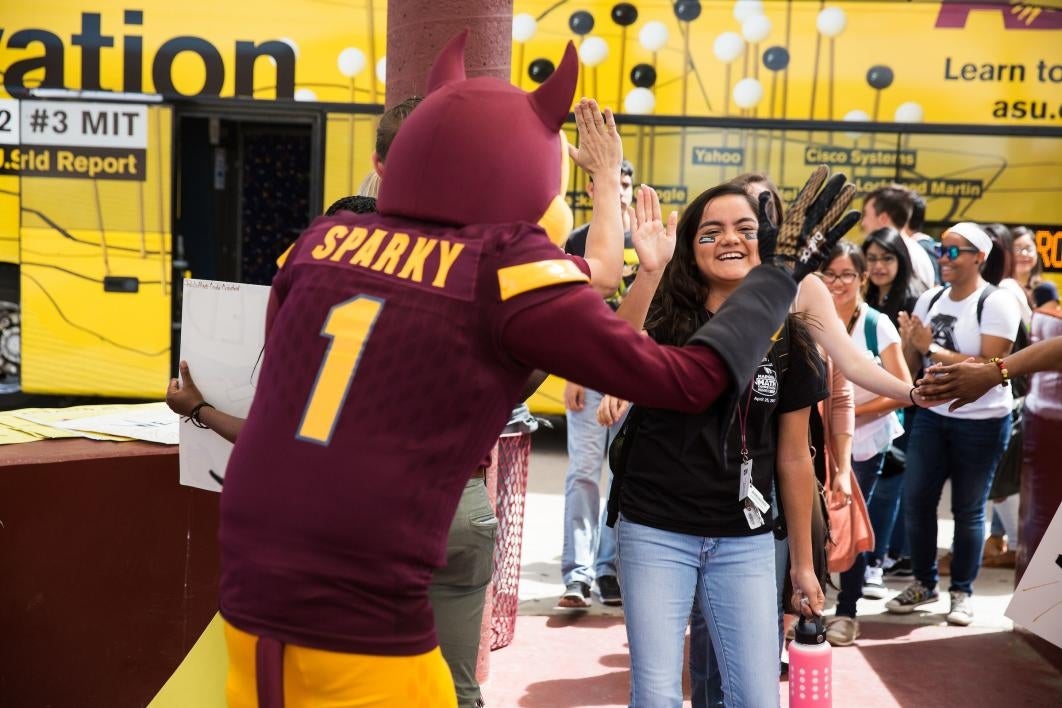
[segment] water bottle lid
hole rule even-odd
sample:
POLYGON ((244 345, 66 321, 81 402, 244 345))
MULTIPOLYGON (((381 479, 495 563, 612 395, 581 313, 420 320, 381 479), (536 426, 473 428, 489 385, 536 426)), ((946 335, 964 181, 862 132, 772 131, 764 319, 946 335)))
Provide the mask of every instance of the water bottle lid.
POLYGON ((806 645, 817 645, 825 642, 825 626, 822 616, 817 616, 811 619, 807 619, 801 615, 795 630, 795 642, 806 645))

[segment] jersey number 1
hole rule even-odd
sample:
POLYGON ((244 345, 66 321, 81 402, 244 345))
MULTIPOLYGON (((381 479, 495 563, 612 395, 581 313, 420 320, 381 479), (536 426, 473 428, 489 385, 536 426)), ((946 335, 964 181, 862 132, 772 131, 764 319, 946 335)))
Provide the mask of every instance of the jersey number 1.
POLYGON ((325 445, 329 443, 337 420, 350 387, 367 340, 384 304, 384 300, 360 295, 331 307, 320 334, 331 339, 316 379, 297 434, 297 438, 325 445))

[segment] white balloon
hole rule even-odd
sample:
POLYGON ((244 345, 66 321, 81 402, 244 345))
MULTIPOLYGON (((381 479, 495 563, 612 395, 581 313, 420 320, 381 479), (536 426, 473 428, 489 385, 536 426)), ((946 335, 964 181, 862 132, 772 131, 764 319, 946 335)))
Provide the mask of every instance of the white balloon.
POLYGON ((584 39, 579 48, 579 55, 583 64, 589 67, 593 67, 602 63, 607 59, 609 51, 608 46, 604 39, 594 36, 589 36, 584 39))
POLYGON ((924 117, 924 109, 918 102, 906 102, 897 107, 894 116, 895 122, 910 123, 918 123, 923 121, 924 117))
MULTIPOLYGON (((865 111, 858 109, 850 111, 844 115, 843 120, 849 122, 869 122, 871 119, 869 115, 865 111)), ((851 140, 856 140, 862 137, 863 133, 854 131, 845 133, 851 140)))
POLYGON ((377 79, 381 82, 386 83, 386 56, 379 59, 376 65, 375 70, 376 75, 377 79))
POLYGON ((772 23, 766 15, 758 14, 750 17, 742 23, 742 33, 745 39, 751 43, 756 43, 765 39, 770 34, 772 27, 772 23))
POLYGON ((745 78, 738 82, 733 89, 733 99, 736 105, 744 109, 750 109, 755 107, 763 98, 764 90, 760 81, 754 78, 745 78))
POLYGON ((740 35, 734 32, 724 32, 715 39, 713 46, 714 53, 717 58, 725 63, 729 63, 739 57, 744 49, 744 41, 740 35))
POLYGON ((317 96, 313 90, 304 88, 299 88, 294 93, 294 101, 310 102, 317 101, 317 96))
POLYGON ((763 4, 762 0, 736 0, 733 13, 739 23, 743 23, 753 16, 763 14, 763 4))
POLYGON ((829 6, 821 10, 817 16, 816 25, 819 32, 826 37, 835 37, 841 34, 845 29, 847 20, 845 12, 842 8, 834 6, 829 6))
POLYGON ((656 21, 650 21, 643 26, 639 34, 639 43, 647 50, 653 52, 658 51, 666 45, 669 37, 669 33, 667 28, 662 22, 656 21))
POLYGON ((367 63, 365 55, 360 49, 349 47, 342 50, 339 55, 337 61, 340 73, 349 78, 355 77, 363 71, 367 63))
POLYGON ((534 35, 537 29, 537 22, 532 15, 525 13, 521 13, 513 16, 512 29, 512 37, 514 41, 522 43, 530 40, 534 35))
POLYGON ((650 89, 642 87, 636 87, 629 92, 624 100, 624 112, 628 114, 644 114, 651 113, 655 106, 655 97, 653 93, 650 89))

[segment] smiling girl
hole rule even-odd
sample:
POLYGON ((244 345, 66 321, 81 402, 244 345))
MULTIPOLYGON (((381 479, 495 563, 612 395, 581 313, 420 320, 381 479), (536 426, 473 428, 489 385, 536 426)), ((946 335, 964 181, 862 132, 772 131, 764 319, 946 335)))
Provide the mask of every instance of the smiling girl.
MULTIPOLYGON (((860 293, 868 278, 866 262, 862 250, 848 242, 841 242, 834 249, 820 276, 832 295, 837 315, 857 347, 891 374, 910 382, 910 376, 903 359, 899 334, 890 319, 867 305, 860 293)), ((885 451, 891 442, 902 434, 903 428, 896 414, 908 401, 882 397, 855 385, 854 394, 856 421, 852 449, 852 468, 858 486, 869 506, 882 468, 885 451)), ((864 571, 869 561, 874 568, 880 568, 880 560, 871 553, 858 555, 851 568, 841 574, 841 586, 835 618, 829 623, 826 639, 835 646, 850 646, 858 636, 859 626, 855 620, 857 601, 864 595, 883 598, 885 593, 879 569, 874 582, 864 587, 864 571)))

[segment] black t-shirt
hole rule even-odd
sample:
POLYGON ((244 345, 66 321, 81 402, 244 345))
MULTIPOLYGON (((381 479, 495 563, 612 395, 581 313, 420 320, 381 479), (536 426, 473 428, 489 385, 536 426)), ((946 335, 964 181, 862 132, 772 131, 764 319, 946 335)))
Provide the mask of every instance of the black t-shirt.
POLYGON ((721 401, 701 414, 686 414, 660 409, 644 409, 633 440, 620 491, 620 513, 633 522, 673 532, 710 537, 749 536, 773 530, 772 514, 764 514, 765 524, 751 530, 743 512, 744 502, 738 499, 741 442, 740 417, 745 414, 747 447, 753 463, 753 484, 769 501, 773 487, 778 437, 778 415, 811 406, 828 396, 822 363, 813 352, 817 365, 808 362, 802 352, 791 350, 788 325, 782 337, 764 358, 749 388, 739 394, 739 405, 727 435, 725 463, 715 434, 717 417, 728 413, 721 401))

